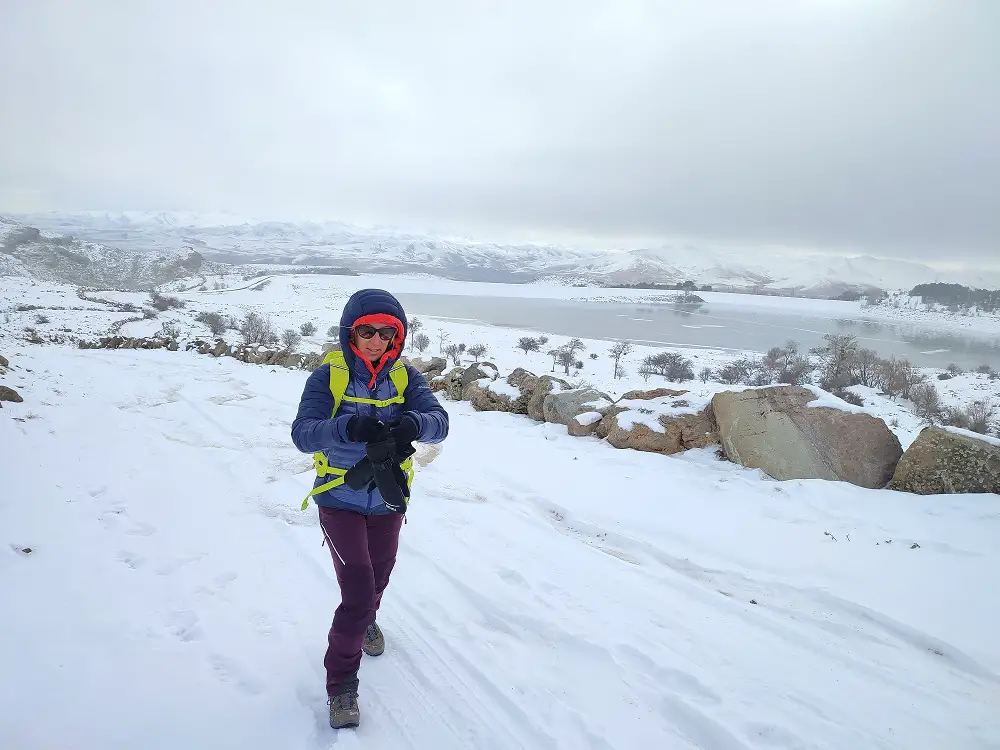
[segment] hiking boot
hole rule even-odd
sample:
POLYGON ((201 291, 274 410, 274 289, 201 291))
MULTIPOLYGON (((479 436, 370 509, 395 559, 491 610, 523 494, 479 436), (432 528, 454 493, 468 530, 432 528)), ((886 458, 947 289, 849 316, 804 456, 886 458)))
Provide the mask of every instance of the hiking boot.
POLYGON ((370 656, 379 656, 384 652, 385 644, 384 637, 378 625, 373 621, 366 631, 363 647, 364 653, 370 656))
POLYGON ((330 697, 328 702, 330 707, 330 726, 335 729, 351 727, 358 727, 360 720, 360 715, 356 692, 351 691, 330 697))

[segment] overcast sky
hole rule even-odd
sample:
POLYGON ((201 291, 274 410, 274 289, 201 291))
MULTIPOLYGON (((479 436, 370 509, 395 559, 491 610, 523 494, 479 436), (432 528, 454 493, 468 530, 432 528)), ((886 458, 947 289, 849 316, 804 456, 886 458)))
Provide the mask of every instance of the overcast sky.
POLYGON ((674 237, 826 247, 921 259, 996 262, 1000 252, 1000 0, 690 0, 437 1, 143 0, 3 0, 0 24, 0 210, 155 209, 225 210, 272 218, 326 218, 531 236, 674 237))

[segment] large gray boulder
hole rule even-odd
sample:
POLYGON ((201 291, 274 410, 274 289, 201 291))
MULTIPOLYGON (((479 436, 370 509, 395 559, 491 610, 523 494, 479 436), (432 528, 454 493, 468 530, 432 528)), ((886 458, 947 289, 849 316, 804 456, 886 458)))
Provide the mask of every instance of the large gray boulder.
POLYGON ((497 368, 490 363, 476 363, 468 366, 462 373, 460 377, 462 386, 461 399, 471 401, 476 387, 476 383, 480 380, 487 380, 491 381, 496 379, 498 375, 497 368))
POLYGON ((715 394, 712 403, 722 445, 727 459, 751 468, 758 468, 777 480, 813 478, 844 481, 867 488, 883 488, 892 477, 902 453, 900 442, 882 420, 868 414, 845 411, 836 408, 808 406, 818 397, 811 390, 795 386, 780 386, 715 394))
POLYGON ((545 421, 544 410, 544 401, 545 397, 554 392, 558 392, 571 389, 569 383, 559 378, 547 375, 538 377, 533 392, 528 401, 527 412, 529 417, 537 421, 545 421))
POLYGON ((549 393, 543 398, 543 417, 546 422, 568 425, 577 415, 589 412, 597 412, 603 414, 614 405, 611 397, 593 388, 554 391, 549 393))
POLYGON ((929 427, 924 429, 903 455, 897 466, 890 485, 894 489, 920 494, 973 493, 1000 493, 1000 441, 936 427, 929 427))
POLYGON ((0 385, 0 401, 5 401, 18 403, 23 402, 23 399, 17 391, 7 386, 0 385))
POLYGON ((717 429, 711 407, 707 407, 700 412, 684 414, 658 414, 652 409, 645 410, 631 409, 622 410, 616 407, 608 413, 598 426, 597 434, 607 440, 614 448, 631 449, 668 455, 694 448, 702 448, 719 442, 717 429))

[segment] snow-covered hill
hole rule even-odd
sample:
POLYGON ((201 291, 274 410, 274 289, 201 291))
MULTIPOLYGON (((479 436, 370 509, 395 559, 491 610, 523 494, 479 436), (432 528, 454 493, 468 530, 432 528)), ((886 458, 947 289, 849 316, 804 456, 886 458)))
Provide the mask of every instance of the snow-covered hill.
POLYGON ((68 282, 74 284, 107 288, 146 289, 177 279, 196 278, 201 274, 218 271, 218 264, 207 262, 199 252, 164 249, 151 252, 120 246, 109 246, 90 241, 83 241, 70 235, 45 231, 0 217, 0 275, 25 275, 41 280, 68 282))
POLYGON ((259 221, 230 215, 162 212, 89 212, 74 214, 33 214, 20 218, 31 225, 101 243, 148 250, 196 248, 208 259, 234 264, 253 263, 344 266, 357 270, 400 273, 423 272, 460 280, 525 282, 542 279, 589 283, 679 282, 690 279, 696 283, 835 295, 847 288, 908 289, 921 282, 953 281, 989 288, 1000 287, 1000 272, 970 270, 944 274, 922 264, 867 256, 847 257, 790 254, 782 249, 730 247, 718 244, 692 243, 622 250, 589 250, 550 245, 485 243, 463 238, 434 237, 381 227, 360 227, 337 222, 303 222, 259 221))

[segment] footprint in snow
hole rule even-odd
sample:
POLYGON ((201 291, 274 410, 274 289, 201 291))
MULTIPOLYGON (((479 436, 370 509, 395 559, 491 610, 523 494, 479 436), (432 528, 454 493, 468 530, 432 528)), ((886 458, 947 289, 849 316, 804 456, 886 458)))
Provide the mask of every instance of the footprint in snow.
POLYGON ((163 618, 163 624, 169 633, 183 642, 190 642, 200 640, 203 635, 201 630, 198 626, 198 617, 192 610, 175 610, 166 614, 163 618))

